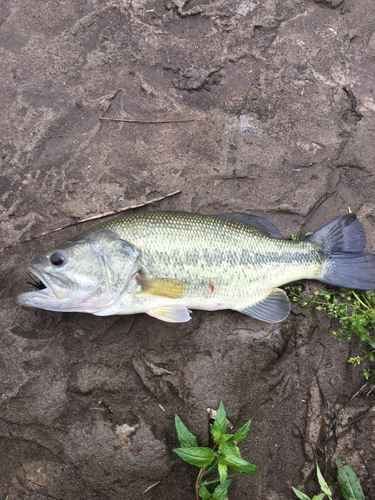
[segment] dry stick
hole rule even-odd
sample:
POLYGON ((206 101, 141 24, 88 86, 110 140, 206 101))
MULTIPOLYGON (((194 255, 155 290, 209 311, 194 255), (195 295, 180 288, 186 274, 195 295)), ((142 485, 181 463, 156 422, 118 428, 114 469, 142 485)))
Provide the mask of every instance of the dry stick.
POLYGON ((370 477, 374 485, 375 485, 375 481, 373 476, 371 472, 367 466, 367 464, 359 450, 358 449, 358 454, 359 454, 364 465, 366 469, 366 470, 370 477))
POLYGON ((360 414, 358 417, 351 421, 347 424, 344 426, 349 427, 339 435, 336 439, 337 440, 345 436, 351 430, 355 423, 361 419, 369 412, 372 407, 371 407, 360 414))
POLYGON ((367 381, 363 382, 353 395, 352 395, 343 407, 334 418, 328 431, 325 438, 324 449, 326 463, 325 466, 325 474, 327 474, 328 462, 327 444, 329 439, 330 439, 333 429, 336 424, 339 417, 344 410, 359 393, 368 386, 371 380, 370 379, 367 381))
POLYGON ((313 444, 311 440, 304 435, 297 425, 297 424, 294 423, 295 427, 298 431, 300 435, 305 442, 310 445, 311 448, 313 453, 314 459, 317 466, 318 464, 318 460, 316 450, 316 445, 313 444))
POLYGON ((148 491, 149 491, 159 484, 162 481, 159 481, 155 483, 143 491, 144 496, 148 491))
POLYGON ((105 214, 100 214, 84 219, 74 222, 68 224, 53 230, 47 231, 17 243, 0 249, 0 254, 4 251, 18 246, 28 242, 50 234, 64 229, 70 227, 89 221, 110 216, 116 214, 132 209, 138 208, 163 200, 169 197, 173 196, 182 192, 181 190, 177 190, 164 196, 154 199, 145 202, 140 204, 134 205, 117 210, 104 213, 105 214))
POLYGON ((135 123, 154 124, 160 124, 179 123, 183 123, 196 121, 195 119, 179 120, 172 120, 162 121, 164 120, 157 121, 159 120, 151 121, 134 120, 128 119, 114 118, 102 117, 98 117, 99 120, 115 121, 131 123, 135 123))
POLYGON ((328 414, 328 407, 327 402, 324 395, 320 382, 319 378, 316 372, 315 375, 316 379, 320 392, 321 396, 324 406, 326 414, 327 416, 328 414))

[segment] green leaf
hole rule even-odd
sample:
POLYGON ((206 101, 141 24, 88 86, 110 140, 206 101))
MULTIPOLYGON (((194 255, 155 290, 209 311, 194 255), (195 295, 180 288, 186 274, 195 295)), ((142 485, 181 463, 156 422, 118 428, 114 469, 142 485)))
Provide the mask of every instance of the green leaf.
POLYGON ((211 431, 214 438, 217 442, 221 442, 222 441, 222 437, 223 435, 221 431, 216 426, 215 428, 215 424, 210 424, 211 431))
MULTIPOLYGON (((317 495, 316 495, 311 499, 313 500, 323 500, 323 499, 326 495, 326 493, 321 493, 317 495)), ((332 496, 329 497, 332 498, 332 496)))
POLYGON ((342 461, 336 460, 336 464, 338 468, 338 481, 340 488, 345 500, 364 500, 365 498, 359 481, 353 470, 347 465, 342 465, 342 461))
POLYGON ((233 438, 236 443, 238 443, 244 441, 250 428, 251 420, 248 421, 248 422, 235 433, 233 438))
POLYGON ((223 462, 232 468, 238 471, 248 475, 260 475, 256 466, 237 456, 231 455, 225 455, 223 458, 223 462))
POLYGON ((226 498, 228 489, 232 481, 233 480, 229 479, 217 486, 214 491, 212 495, 212 499, 216 500, 220 500, 226 498))
POLYGON ((204 467, 209 465, 215 457, 215 455, 212 449, 203 447, 192 447, 188 448, 179 448, 172 450, 185 461, 192 465, 195 465, 199 467, 204 467))
POLYGON ((213 498, 209 491, 208 490, 204 485, 201 485, 199 489, 199 497, 203 500, 210 500, 213 498))
POLYGON ((219 461, 218 468, 219 473, 220 477, 220 484, 224 483, 226 481, 227 473, 227 465, 219 461))
POLYGON ((305 494, 302 492, 298 490, 293 487, 292 488, 297 497, 301 500, 310 500, 310 497, 309 497, 305 494))
POLYGON ((331 491, 321 473, 319 466, 317 464, 317 475, 318 479, 322 492, 323 492, 331 499, 332 499, 332 495, 331 491))
POLYGON ((216 418, 214 424, 211 425, 211 429, 216 440, 220 439, 221 438, 216 438, 214 432, 220 433, 220 436, 226 433, 227 427, 227 420, 223 402, 221 400, 216 414, 216 418))
POLYGON ((215 460, 211 463, 210 468, 209 466, 204 474, 204 478, 207 475, 212 474, 216 474, 218 471, 218 465, 216 457, 215 460))
POLYGON ((219 446, 219 450, 221 451, 223 455, 232 455, 241 457, 240 456, 240 451, 238 447, 233 444, 235 443, 221 442, 219 446))
POLYGON ((175 416, 175 424, 177 432, 179 442, 182 448, 185 448, 198 447, 198 442, 196 437, 189 431, 180 418, 176 415, 175 416))

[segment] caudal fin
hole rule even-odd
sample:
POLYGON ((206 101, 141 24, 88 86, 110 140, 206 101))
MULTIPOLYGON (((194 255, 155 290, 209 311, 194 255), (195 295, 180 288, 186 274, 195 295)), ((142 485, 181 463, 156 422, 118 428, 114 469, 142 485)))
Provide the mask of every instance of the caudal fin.
POLYGON ((357 219, 355 214, 351 213, 340 217, 334 220, 306 239, 313 241, 319 245, 327 256, 324 266, 324 273, 320 280, 329 284, 346 288, 369 290, 375 289, 375 256, 363 250, 365 245, 366 239, 363 227, 357 219))

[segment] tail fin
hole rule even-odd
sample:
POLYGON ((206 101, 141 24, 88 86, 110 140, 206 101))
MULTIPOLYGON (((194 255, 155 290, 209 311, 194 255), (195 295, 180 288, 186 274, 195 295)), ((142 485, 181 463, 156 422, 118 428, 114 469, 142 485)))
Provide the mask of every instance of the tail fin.
POLYGON ((375 256, 363 250, 366 240, 364 229, 361 224, 357 219, 355 214, 351 213, 340 217, 334 220, 306 239, 313 241, 319 245, 327 256, 324 266, 324 273, 320 280, 329 284, 346 288, 369 290, 375 289, 375 256))

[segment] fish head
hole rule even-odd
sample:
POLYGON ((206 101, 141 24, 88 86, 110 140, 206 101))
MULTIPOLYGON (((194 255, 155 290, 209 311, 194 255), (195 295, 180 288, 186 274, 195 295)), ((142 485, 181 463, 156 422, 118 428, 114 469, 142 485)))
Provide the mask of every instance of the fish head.
POLYGON ((17 300, 21 305, 55 311, 74 311, 95 313, 113 305, 126 290, 132 278, 139 269, 139 252, 129 243, 119 238, 117 234, 105 230, 101 230, 76 240, 69 241, 38 256, 25 267, 36 276, 46 287, 18 295, 17 300))

